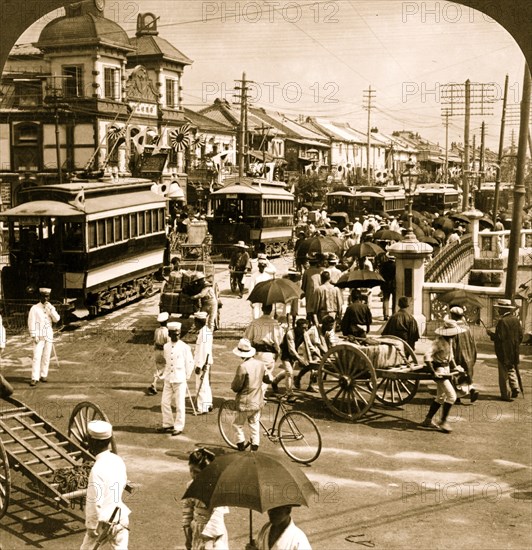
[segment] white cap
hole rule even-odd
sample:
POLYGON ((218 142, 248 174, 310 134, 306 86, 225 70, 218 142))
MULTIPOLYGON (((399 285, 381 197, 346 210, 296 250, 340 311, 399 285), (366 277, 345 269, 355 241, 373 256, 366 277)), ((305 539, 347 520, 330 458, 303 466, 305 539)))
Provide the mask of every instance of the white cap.
POLYGON ((169 318, 169 313, 167 312, 161 312, 157 317, 157 321, 160 322, 164 322, 168 320, 169 318))
POLYGON ((199 312, 194 313, 194 318, 199 319, 206 320, 208 316, 208 313, 203 311, 199 311, 199 312))
POLYGON ((167 324, 167 327, 169 332, 174 331, 180 331, 182 326, 181 323, 177 322, 171 322, 167 324))
POLYGON ((39 293, 44 294, 51 294, 51 290, 50 288, 42 287, 40 288, 39 289, 39 293))
POLYGON ((87 427, 88 431, 88 435, 93 439, 100 440, 110 439, 112 437, 113 433, 112 425, 109 422, 101 420, 95 420, 88 422, 87 427))

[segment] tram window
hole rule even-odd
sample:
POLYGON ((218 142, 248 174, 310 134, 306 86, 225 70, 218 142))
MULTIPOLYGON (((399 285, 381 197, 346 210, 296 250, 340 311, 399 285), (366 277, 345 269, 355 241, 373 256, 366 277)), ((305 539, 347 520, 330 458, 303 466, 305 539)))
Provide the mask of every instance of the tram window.
POLYGON ((158 231, 162 231, 165 230, 165 214, 164 209, 159 209, 158 214, 158 231))
POLYGON ((62 225, 62 236, 63 248, 66 250, 79 250, 83 249, 83 243, 82 224, 78 222, 64 222, 62 225))
POLYGON ((96 222, 92 221, 88 223, 88 233, 89 249, 94 249, 97 245, 96 226, 96 222))
POLYGON ((115 242, 118 242, 123 240, 122 236, 122 232, 121 217, 119 216, 115 216, 114 219, 114 230, 115 242))
POLYGON ((131 214, 129 215, 130 227, 130 237, 133 238, 137 236, 138 235, 137 230, 137 214, 135 213, 136 214, 131 214))
POLYGON ((145 230, 146 234, 150 234, 153 232, 152 229, 152 218, 154 215, 154 211, 146 211, 145 224, 146 225, 145 230))
POLYGON ((112 244, 114 241, 114 234, 113 219, 109 218, 105 220, 106 232, 106 244, 112 244))
POLYGON ((124 240, 128 240, 130 237, 130 233, 129 214, 128 216, 127 214, 122 216, 122 231, 124 240))
POLYGON ((258 199, 249 199, 247 202, 247 215, 257 217, 255 216, 260 216, 260 203, 258 199))
POLYGON ((144 212, 139 212, 138 215, 138 235, 141 236, 145 234, 145 216, 144 212))
POLYGON ((103 246, 106 244, 105 237, 105 220, 97 220, 96 223, 97 245, 98 246, 103 246))

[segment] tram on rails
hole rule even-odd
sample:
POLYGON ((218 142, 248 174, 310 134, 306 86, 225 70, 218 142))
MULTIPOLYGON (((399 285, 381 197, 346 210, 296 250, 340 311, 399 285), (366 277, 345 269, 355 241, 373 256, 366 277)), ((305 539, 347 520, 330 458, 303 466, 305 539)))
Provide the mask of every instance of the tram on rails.
MULTIPOLYGON (((477 189, 475 193, 475 206, 480 210, 485 213, 491 212, 493 210, 495 195, 495 182, 485 182, 481 184, 480 189, 477 189)), ((499 209, 503 209, 511 211, 513 207, 513 191, 511 183, 500 182, 498 205, 499 209)))
POLYGON ((434 183, 430 184, 419 184, 414 195, 413 204, 414 209, 421 212, 425 211, 430 213, 441 212, 457 209, 459 204, 460 195, 456 188, 451 185, 434 183))
POLYGON ((52 298, 70 306, 76 316, 94 315, 111 310, 126 303, 153 293, 154 276, 162 266, 166 242, 165 223, 165 198, 151 190, 154 181, 137 178, 127 178, 114 182, 82 180, 25 189, 20 194, 21 204, 1 213, 0 218, 7 227, 9 242, 9 265, 1 269, 4 306, 13 300, 22 302, 36 299, 39 286, 52 288, 52 298))
POLYGON ((239 177, 225 179, 226 186, 210 194, 210 215, 208 220, 214 253, 220 253, 226 256, 230 254, 231 247, 239 241, 243 241, 252 247, 254 254, 263 251, 271 257, 287 253, 292 243, 294 220, 294 195, 285 189, 285 182, 271 181, 261 178, 239 177))
POLYGON ((353 191, 347 190, 338 190, 327 193, 327 202, 329 217, 338 223, 341 229, 355 218, 370 214, 378 214, 382 216, 397 216, 405 212, 406 202, 404 190, 399 186, 366 186, 357 188, 353 191))

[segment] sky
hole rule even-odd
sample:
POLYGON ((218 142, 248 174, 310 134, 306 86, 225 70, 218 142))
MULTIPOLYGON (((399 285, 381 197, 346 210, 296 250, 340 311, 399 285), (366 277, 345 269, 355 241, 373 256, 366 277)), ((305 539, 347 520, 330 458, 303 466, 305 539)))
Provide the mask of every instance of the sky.
MULTIPOLYGON (((480 143, 480 124, 485 120, 487 131, 487 146, 497 152, 505 74, 509 75, 509 105, 512 113, 518 113, 525 59, 515 40, 505 29, 482 13, 455 3, 393 0, 279 0, 275 1, 129 0, 106 0, 105 16, 119 23, 130 36, 134 34, 138 13, 150 12, 160 17, 158 24, 159 33, 195 62, 185 69, 183 83, 183 104, 196 111, 220 97, 233 101, 235 81, 245 72, 247 79, 254 82, 250 91, 254 106, 285 113, 290 118, 317 116, 348 123, 365 132, 368 122, 364 90, 373 89, 371 125, 386 133, 396 130, 412 130, 441 145, 446 142, 442 115, 450 83, 484 83, 485 97, 494 102, 485 104, 484 115, 474 114, 470 127, 480 143)), ((463 142, 463 107, 456 105, 456 114, 450 118, 449 141, 463 142)), ((43 25, 62 12, 55 11, 41 19, 20 37, 20 44, 36 40, 43 25)), ((512 128, 518 134, 518 114, 511 114, 505 142, 510 143, 512 128)), ((478 102, 473 108, 473 113, 479 112, 478 102)))

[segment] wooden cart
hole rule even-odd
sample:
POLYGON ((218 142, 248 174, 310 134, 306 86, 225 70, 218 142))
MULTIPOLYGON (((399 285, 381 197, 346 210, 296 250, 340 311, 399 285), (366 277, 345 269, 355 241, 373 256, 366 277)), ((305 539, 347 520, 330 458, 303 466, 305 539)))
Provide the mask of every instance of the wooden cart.
POLYGON ((363 340, 345 341, 332 347, 322 358, 318 371, 318 380, 320 392, 326 406, 337 416, 354 421, 360 419, 371 409, 375 399, 388 406, 400 406, 412 400, 418 389, 421 380, 434 380, 434 374, 424 370, 424 365, 420 364, 412 348, 402 339, 391 336, 370 338, 373 343, 366 345, 363 340))
MULTIPOLYGON (((32 481, 37 490, 55 501, 56 505, 69 505, 72 499, 84 496, 87 489, 83 489, 68 493, 62 493, 58 483, 54 481, 55 474, 59 469, 67 470, 83 464, 94 462, 95 458, 88 450, 88 423, 92 420, 108 420, 103 411, 93 402, 81 402, 73 409, 68 426, 68 436, 64 434, 23 403, 8 396, 0 401, 0 519, 5 515, 10 501, 11 481, 10 468, 21 473, 32 481)), ((111 441, 112 452, 116 452, 114 437, 111 441)))

